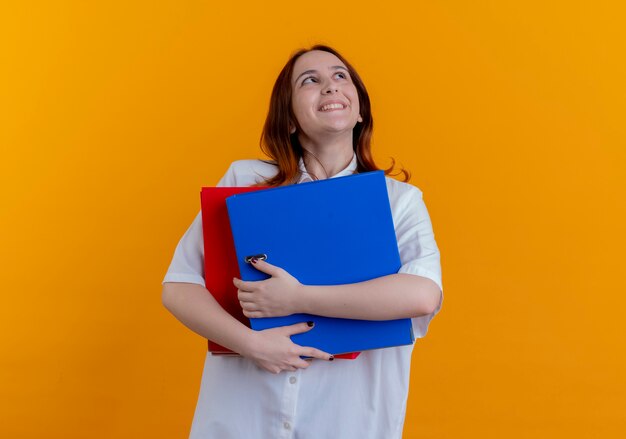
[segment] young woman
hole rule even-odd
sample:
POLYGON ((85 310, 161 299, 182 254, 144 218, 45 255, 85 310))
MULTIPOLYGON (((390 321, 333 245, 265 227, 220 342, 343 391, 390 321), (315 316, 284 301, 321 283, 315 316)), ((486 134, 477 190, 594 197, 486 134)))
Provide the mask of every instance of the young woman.
MULTIPOLYGON (((297 438, 386 439, 401 438, 406 408, 412 346, 365 351, 355 360, 335 360, 328 353, 292 343, 290 335, 315 329, 305 323, 261 331, 251 330, 226 313, 204 287, 202 225, 199 213, 178 245, 163 284, 163 304, 185 325, 200 335, 240 353, 242 357, 220 357, 207 354, 198 402, 191 430, 191 439, 266 438, 297 438), (301 356, 313 357, 306 362, 301 356)), ((233 162, 217 186, 286 185, 376 170, 370 150, 373 123, 367 91, 356 71, 342 56, 330 47, 319 45, 294 53, 279 75, 272 93, 269 112, 262 135, 262 149, 274 161, 244 160, 233 162)), ((398 273, 355 284, 332 286, 305 286, 283 269, 264 261, 256 261, 254 266, 272 277, 262 281, 248 283, 234 278, 243 312, 247 317, 268 317, 302 312, 332 317, 377 320, 411 318, 415 337, 424 337, 431 318, 440 310, 442 298, 440 259, 429 216, 420 190, 410 184, 386 177, 387 185, 402 265, 398 273)))

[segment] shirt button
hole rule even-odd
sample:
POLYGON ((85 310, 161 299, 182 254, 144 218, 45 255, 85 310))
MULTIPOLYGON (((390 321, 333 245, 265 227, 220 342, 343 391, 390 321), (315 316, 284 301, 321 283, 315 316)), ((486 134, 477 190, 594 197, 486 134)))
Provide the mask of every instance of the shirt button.
POLYGON ((292 384, 295 384, 297 381, 296 377, 292 376, 289 378, 289 382, 292 384))
POLYGON ((288 422, 283 422, 285 423, 283 425, 285 429, 289 430, 291 427, 290 423, 288 422))

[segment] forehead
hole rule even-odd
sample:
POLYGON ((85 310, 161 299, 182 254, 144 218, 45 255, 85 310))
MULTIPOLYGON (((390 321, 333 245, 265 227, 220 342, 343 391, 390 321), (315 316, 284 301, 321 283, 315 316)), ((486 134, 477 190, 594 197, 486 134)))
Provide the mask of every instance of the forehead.
POLYGON ((297 59, 293 70, 292 79, 296 78, 303 72, 309 70, 314 70, 323 71, 328 69, 333 66, 341 66, 346 67, 344 63, 339 58, 333 54, 325 51, 314 50, 304 54, 297 59))

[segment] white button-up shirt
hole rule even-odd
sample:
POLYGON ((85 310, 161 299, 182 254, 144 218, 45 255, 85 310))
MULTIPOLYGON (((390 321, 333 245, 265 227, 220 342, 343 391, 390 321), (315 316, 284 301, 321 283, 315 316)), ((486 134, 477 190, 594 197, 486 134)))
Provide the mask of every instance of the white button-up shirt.
MULTIPOLYGON (((251 361, 242 357, 213 356, 207 352, 199 396, 190 435, 191 439, 320 439, 330 438, 353 439, 401 439, 408 393, 410 364, 413 345, 362 352, 355 360, 338 359, 332 362, 313 360, 308 369, 272 374, 259 368, 251 361)), ((386 177, 387 186, 402 265, 399 272, 430 278, 441 288, 440 254, 434 238, 431 222, 420 189, 408 184, 386 177)), ((163 282, 188 282, 204 285, 204 254, 201 216, 200 212, 178 244, 173 259, 163 282)), ((241 160, 233 163, 217 186, 249 186, 276 174, 276 166, 259 160, 241 160)), ((425 336, 430 320, 441 308, 441 302, 433 314, 412 319, 414 335, 418 338, 425 336)), ((355 172, 357 164, 355 155, 349 166, 331 178, 349 175, 355 172)), ((312 180, 300 159, 301 176, 299 183, 312 180)))

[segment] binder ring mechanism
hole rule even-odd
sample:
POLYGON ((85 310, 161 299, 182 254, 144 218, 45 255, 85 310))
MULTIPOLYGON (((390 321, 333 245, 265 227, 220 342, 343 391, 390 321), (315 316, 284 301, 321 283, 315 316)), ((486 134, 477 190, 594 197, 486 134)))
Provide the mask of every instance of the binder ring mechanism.
POLYGON ((267 260, 267 255, 265 254, 257 254, 255 255, 246 256, 243 260, 247 263, 251 263, 251 261, 254 257, 255 258, 259 260, 263 260, 263 261, 267 260))

